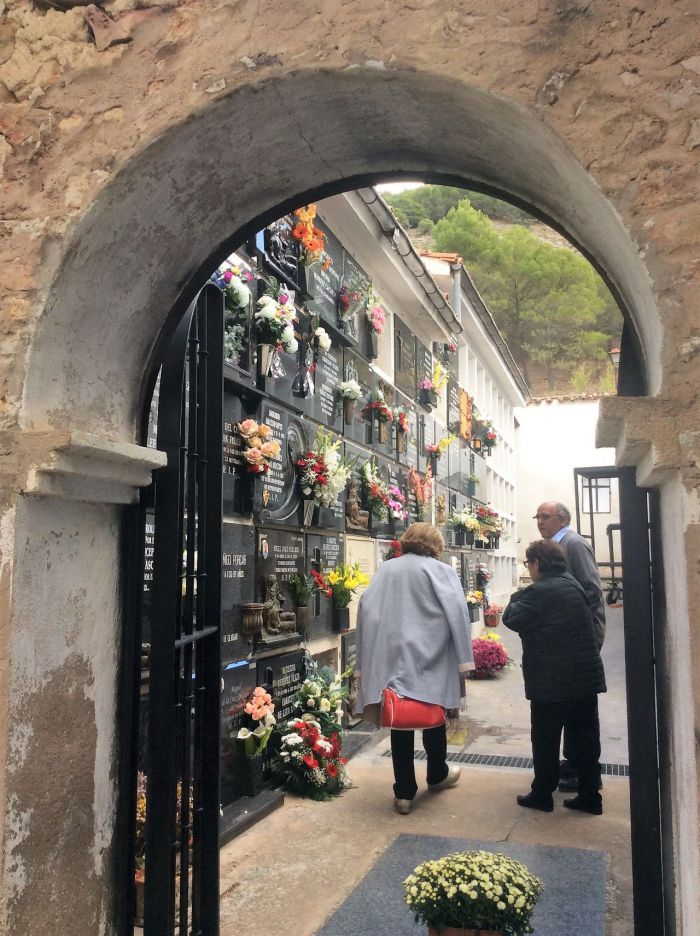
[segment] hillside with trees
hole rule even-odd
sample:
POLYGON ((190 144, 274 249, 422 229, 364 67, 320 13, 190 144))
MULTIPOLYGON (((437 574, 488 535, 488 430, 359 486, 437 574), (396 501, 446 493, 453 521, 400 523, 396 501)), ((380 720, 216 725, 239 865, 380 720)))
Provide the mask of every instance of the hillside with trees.
POLYGON ((397 217, 423 249, 459 253, 535 395, 568 392, 614 391, 614 375, 606 352, 619 343, 623 317, 605 284, 587 260, 571 246, 555 246, 559 236, 545 238, 534 231, 544 227, 522 210, 490 196, 442 186, 425 186, 385 197, 397 217))

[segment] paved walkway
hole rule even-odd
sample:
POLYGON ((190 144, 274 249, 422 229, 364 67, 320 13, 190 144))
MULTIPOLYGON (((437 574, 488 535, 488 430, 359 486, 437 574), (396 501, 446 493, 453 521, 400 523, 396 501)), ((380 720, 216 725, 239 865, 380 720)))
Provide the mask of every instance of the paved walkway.
MULTIPOLYGON (((221 936, 269 936, 270 932, 293 936, 313 936, 397 835, 402 833, 455 836, 491 842, 514 842, 600 850, 607 855, 608 882, 605 936, 630 936, 632 914, 628 787, 626 779, 605 777, 603 817, 575 814, 561 807, 562 794, 555 794, 556 808, 551 815, 523 809, 515 803, 516 793, 528 791, 531 775, 526 769, 464 766, 459 786, 434 796, 421 791, 410 816, 400 817, 393 810, 391 761, 383 755, 388 742, 379 735, 377 744, 354 757, 349 766, 354 787, 336 800, 321 804, 288 796, 283 807, 224 848, 221 854, 222 885, 221 936)), ((523 695, 521 670, 516 666, 493 680, 469 683, 469 711, 451 740, 450 751, 530 756, 528 709, 523 695)), ((627 764, 621 611, 611 611, 604 654, 610 692, 600 698, 604 762, 627 764)), ((519 639, 500 626, 498 630, 513 657, 519 659, 519 639)), ((418 779, 424 778, 424 765, 417 764, 418 779)))

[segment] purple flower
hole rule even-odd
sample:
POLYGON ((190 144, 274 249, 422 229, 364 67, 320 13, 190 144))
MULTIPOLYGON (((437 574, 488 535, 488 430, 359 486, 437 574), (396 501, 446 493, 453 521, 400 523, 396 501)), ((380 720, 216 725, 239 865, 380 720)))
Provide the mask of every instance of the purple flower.
POLYGON ((224 281, 228 284, 231 280, 233 276, 233 275, 232 271, 228 270, 224 273, 223 277, 224 281))
POLYGON ((278 300, 279 305, 283 306, 288 302, 289 296, 286 294, 282 293, 278 296, 278 300))

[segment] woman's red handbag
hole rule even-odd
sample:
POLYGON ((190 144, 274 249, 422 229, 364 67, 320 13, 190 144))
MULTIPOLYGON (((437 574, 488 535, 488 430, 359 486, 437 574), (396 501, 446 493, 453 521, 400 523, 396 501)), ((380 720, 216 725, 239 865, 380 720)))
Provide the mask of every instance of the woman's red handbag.
POLYGON ((422 730, 437 727, 445 724, 446 717, 445 708, 435 703, 424 702, 400 695, 390 688, 385 688, 382 692, 380 719, 380 726, 397 730, 422 730))

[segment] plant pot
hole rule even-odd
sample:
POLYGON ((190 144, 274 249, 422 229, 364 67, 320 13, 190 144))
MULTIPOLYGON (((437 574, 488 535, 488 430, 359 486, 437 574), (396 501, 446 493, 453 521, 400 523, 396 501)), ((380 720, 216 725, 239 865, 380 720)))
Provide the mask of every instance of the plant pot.
POLYGON ((268 376, 273 353, 275 349, 274 345, 266 344, 257 344, 257 373, 259 377, 264 377, 268 376))
POLYGON ((497 627, 500 621, 500 614, 484 614, 484 622, 487 627, 497 627))
POLYGON ((478 622, 480 615, 480 608, 477 606, 468 606, 468 611, 470 623, 474 623, 478 622))
POLYGON ((378 335, 374 330, 370 329, 367 342, 367 355, 370 360, 378 357, 378 335))
POLYGON ((428 936, 503 936, 502 931, 457 927, 449 927, 437 928, 430 926, 428 928, 428 936))
POLYGON ((338 633, 346 633, 350 628, 349 608, 347 607, 342 608, 333 606, 332 611, 332 617, 334 630, 338 633))
POLYGON ((437 406, 437 394, 435 390, 419 388, 419 403, 424 406, 431 409, 437 406))
POLYGON ((405 430, 397 429, 396 434, 396 448, 397 454, 405 454, 407 449, 407 434, 405 430))
POLYGON ((353 422, 356 406, 356 400, 344 396, 343 401, 343 414, 344 422, 348 424, 353 422))
POLYGON ((478 549, 483 549, 487 548, 487 543, 484 539, 479 536, 475 535, 474 546, 478 549))
POLYGON ((306 634, 308 622, 308 606, 295 606, 296 624, 296 629, 299 634, 303 636, 306 634))
POLYGON ((465 545, 471 546, 474 545, 475 539, 475 535, 473 531, 465 531, 464 535, 465 537, 465 545))
POLYGON ((263 754, 257 754, 252 756, 242 755, 238 761, 238 785, 241 795, 252 797, 257 795, 263 788, 263 754))
POLYGON ((455 529, 454 532, 455 543, 457 546, 461 546, 465 545, 465 540, 466 534, 463 529, 455 529))

